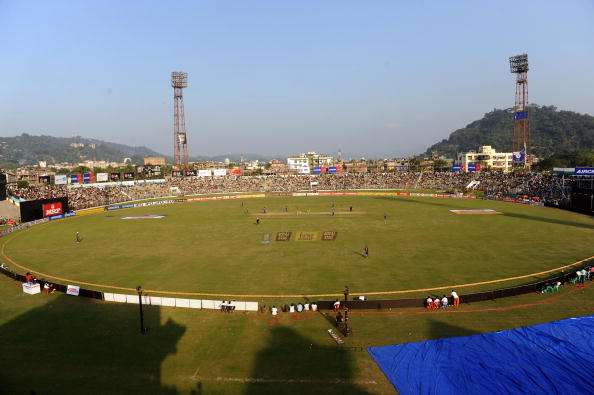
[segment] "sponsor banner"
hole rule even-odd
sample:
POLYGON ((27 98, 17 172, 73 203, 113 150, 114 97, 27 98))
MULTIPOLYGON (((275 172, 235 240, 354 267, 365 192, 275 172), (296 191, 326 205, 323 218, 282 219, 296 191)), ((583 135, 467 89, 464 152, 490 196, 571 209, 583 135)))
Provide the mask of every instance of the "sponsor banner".
POLYGON ((54 202, 50 203, 42 204, 42 209, 43 217, 49 217, 57 215, 63 214, 63 210, 62 203, 60 202, 54 202))
POLYGON ((297 232, 297 236, 293 239, 296 241, 316 241, 320 239, 320 233, 318 232, 304 231, 299 231, 301 232, 297 232))
POLYGON ((166 180, 164 179, 151 179, 147 180, 137 180, 136 183, 142 183, 153 184, 166 183, 166 180))
POLYGON ((276 235, 276 241, 290 241, 292 233, 293 232, 278 232, 276 235))
POLYGON ((512 157, 512 163, 515 165, 522 165, 525 163, 526 155, 525 149, 523 149, 518 152, 513 152, 512 157))
POLYGON ((64 215, 64 217, 71 217, 76 215, 76 212, 72 211, 68 211, 70 212, 66 212, 64 215))
POLYGON ((226 176, 227 174, 227 169, 223 169, 219 168, 217 169, 213 169, 213 175, 216 176, 226 176))
POLYGON ((93 173, 87 172, 88 173, 83 173, 83 182, 84 184, 88 184, 93 182, 93 173))
POLYGON ((243 169, 240 167, 234 167, 229 169, 229 173, 228 174, 232 176, 239 176, 243 175, 243 169))
POLYGON ((51 178, 51 176, 47 175, 43 175, 45 176, 39 176, 38 179, 39 183, 48 184, 50 184, 51 178))
POLYGON ((312 170, 312 174, 320 174, 321 172, 321 168, 319 167, 314 167, 312 170))
POLYGON ((111 172, 109 176, 111 181, 116 182, 116 181, 120 181, 121 178, 120 173, 116 172, 111 172))
POLYGON ((67 175, 57 174, 54 178, 54 184, 57 185, 63 185, 67 184, 67 175))
POLYGON ((3 230, 0 234, 2 237, 7 235, 13 232, 28 228, 32 226, 46 222, 50 221, 49 220, 48 218, 43 218, 36 220, 27 222, 14 226, 12 226, 3 230))
POLYGON ((212 176, 212 171, 209 169, 201 169, 203 170, 198 170, 198 174, 196 174, 200 177, 208 177, 212 176))
POLYGON ((71 174, 69 180, 70 180, 70 184, 78 184, 82 183, 82 175, 80 174, 71 174))
POLYGON ((337 233, 336 231, 326 231, 322 232, 321 240, 324 241, 333 241, 336 239, 337 233))
POLYGON ((453 165, 451 171, 454 172, 460 172, 462 169, 463 168, 459 165, 453 165))
POLYGON ((186 198, 185 201, 190 202, 210 201, 217 200, 241 199, 256 198, 262 198, 266 197, 266 194, 245 194, 241 195, 226 195, 204 196, 198 196, 186 198))
POLYGON ((183 171, 178 170, 174 170, 173 172, 172 170, 172 176, 175 177, 183 177, 183 171))
POLYGON ((318 192, 318 195, 323 196, 356 196, 360 194, 356 192, 325 192, 321 191, 323 192, 318 192))
POLYGON ((407 192, 400 192, 401 194, 399 195, 399 192, 379 192, 368 191, 366 192, 356 192, 356 195, 361 196, 395 196, 393 195, 401 196, 408 196, 411 195, 407 192))
POLYGON ((160 205, 173 204, 177 202, 178 201, 172 200, 166 200, 162 201, 154 201, 138 203, 133 206, 136 207, 145 207, 156 206, 160 205))
POLYGON ((80 288, 79 286, 73 285, 67 285, 67 289, 66 294, 69 295, 75 296, 79 296, 80 288))
POLYGON ((327 172, 331 174, 335 174, 337 172, 337 168, 334 166, 330 166, 332 167, 328 167, 327 172))
POLYGON ((587 175, 594 176, 594 167, 576 167, 574 173, 574 175, 587 175))
POLYGON ((185 172, 185 176, 195 176, 197 175, 197 171, 195 170, 188 170, 186 171, 185 172))
POLYGON ((56 215, 49 217, 49 220, 52 220, 63 219, 65 216, 62 214, 58 215, 56 215))
POLYGON ((299 231, 294 234, 290 231, 285 231, 283 232, 277 232, 275 239, 277 242, 288 241, 321 241, 319 240, 328 241, 333 241, 336 239, 337 231, 325 231, 321 232, 315 231, 299 231))
POLYGON ((500 214, 500 212, 498 212, 492 209, 456 209, 458 210, 451 209, 449 211, 455 214, 464 215, 487 215, 500 214))
POLYGON ((123 179, 126 180, 134 180, 134 173, 132 172, 126 172, 124 173, 123 174, 123 179))
POLYGON ((76 215, 81 216, 95 214, 99 213, 104 211, 104 208, 100 207, 95 207, 97 208, 82 209, 77 211, 76 214, 76 215))
POLYGON ((514 116, 514 120, 523 120, 528 118, 528 112, 526 111, 517 111, 519 112, 515 112, 514 116))
POLYGON ((109 181, 109 174, 107 173, 97 173, 96 176, 96 181, 99 182, 105 182, 109 181))
POLYGON ((553 172, 558 173, 569 173, 573 174, 575 172, 575 168, 565 168, 553 167, 553 172))

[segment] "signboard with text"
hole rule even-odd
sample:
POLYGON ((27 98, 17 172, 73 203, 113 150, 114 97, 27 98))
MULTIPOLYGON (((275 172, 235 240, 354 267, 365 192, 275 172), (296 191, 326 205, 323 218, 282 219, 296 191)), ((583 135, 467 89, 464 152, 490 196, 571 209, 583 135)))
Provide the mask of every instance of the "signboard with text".
POLYGON ((53 202, 51 203, 47 203, 42 205, 43 218, 58 215, 63 214, 63 210, 62 203, 60 202, 53 202))

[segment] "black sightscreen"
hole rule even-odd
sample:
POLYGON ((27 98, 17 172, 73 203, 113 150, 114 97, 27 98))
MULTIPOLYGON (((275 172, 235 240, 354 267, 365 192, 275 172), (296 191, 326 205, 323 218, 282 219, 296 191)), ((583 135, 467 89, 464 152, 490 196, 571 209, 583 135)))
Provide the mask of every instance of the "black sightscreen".
POLYGON ((6 174, 0 173, 0 201, 2 201, 6 200, 6 183, 7 177, 6 179, 6 174))
MULTIPOLYGON (((21 222, 27 222, 39 219, 44 218, 44 214, 43 209, 44 205, 55 203, 61 203, 59 210, 62 214, 67 212, 69 210, 68 205, 68 197, 61 197, 59 198, 43 199, 21 202, 20 205, 21 222)), ((58 210, 53 213, 58 215, 58 210)), ((45 216, 50 216, 49 214, 45 216)))

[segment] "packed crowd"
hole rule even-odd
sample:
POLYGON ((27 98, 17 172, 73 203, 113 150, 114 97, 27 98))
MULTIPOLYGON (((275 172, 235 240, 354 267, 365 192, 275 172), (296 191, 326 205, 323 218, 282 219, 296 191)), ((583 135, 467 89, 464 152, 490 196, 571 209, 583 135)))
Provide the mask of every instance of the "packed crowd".
POLYGON ((397 173, 385 173, 304 175, 235 176, 215 177, 169 178, 160 183, 140 183, 127 186, 103 186, 99 184, 88 188, 46 185, 21 188, 11 185, 8 189, 9 195, 27 200, 68 196, 70 208, 77 209, 106 205, 126 201, 177 195, 241 192, 289 192, 321 190, 404 189, 409 190, 414 189, 453 193, 461 193, 470 189, 484 192, 486 196, 499 199, 504 197, 525 195, 542 199, 555 199, 556 190, 553 186, 556 178, 549 173, 448 173, 428 173, 401 172, 397 173))

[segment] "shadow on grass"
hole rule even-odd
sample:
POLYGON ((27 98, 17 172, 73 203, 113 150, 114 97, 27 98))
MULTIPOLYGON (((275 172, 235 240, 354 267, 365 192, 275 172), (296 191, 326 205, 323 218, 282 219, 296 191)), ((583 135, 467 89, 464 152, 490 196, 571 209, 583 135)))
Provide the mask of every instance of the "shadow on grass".
POLYGON ((137 305, 97 303, 65 295, 52 299, 46 304, 28 311, 0 327, 0 339, 2 354, 0 361, 0 374, 1 392, 56 393, 102 393, 123 392, 146 393, 176 393, 176 389, 161 385, 161 364, 168 355, 176 352, 176 345, 186 329, 170 320, 161 325, 161 310, 155 306, 145 308, 145 326, 150 329, 146 335, 139 334, 139 314, 137 305))
POLYGON ((460 326, 448 323, 434 319, 430 319, 428 322, 429 329, 428 336, 429 339, 436 339, 449 337, 462 336, 468 336, 473 335, 481 333, 480 332, 460 326))
MULTIPOLYGON (((507 212, 500 214, 506 217, 529 220, 546 223, 577 227, 587 229, 594 229, 594 224, 590 224, 567 220, 537 216, 523 213, 507 212)), ((374 199, 380 199, 400 202, 417 204, 438 207, 442 207, 450 209, 466 209, 469 207, 451 204, 451 199, 447 202, 411 199, 398 197, 383 197, 374 197, 374 199)))
POLYGON ((536 216, 520 213, 515 213, 507 212, 502 214, 503 216, 520 219, 536 221, 545 223, 562 225, 575 227, 587 229, 594 229, 594 224, 590 224, 572 221, 553 218, 549 218, 536 216))
POLYGON ((354 365, 351 352, 337 345, 320 346, 315 344, 309 339, 302 336, 292 329, 285 327, 276 327, 271 330, 267 345, 256 355, 254 367, 251 374, 253 381, 247 384, 246 395, 258 394, 309 393, 330 394, 368 394, 354 378, 354 365))

